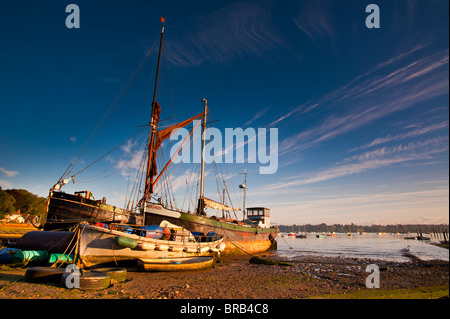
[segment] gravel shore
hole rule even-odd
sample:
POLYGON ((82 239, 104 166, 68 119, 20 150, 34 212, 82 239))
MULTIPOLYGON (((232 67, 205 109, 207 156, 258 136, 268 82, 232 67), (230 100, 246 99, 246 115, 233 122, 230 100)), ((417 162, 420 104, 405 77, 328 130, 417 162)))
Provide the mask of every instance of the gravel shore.
MULTIPOLYGON (((213 268, 199 271, 164 273, 138 272, 137 269, 128 268, 127 281, 113 285, 106 289, 97 291, 86 291, 62 288, 56 285, 29 283, 22 281, 26 269, 0 266, 0 299, 126 299, 292 299, 305 298, 329 294, 344 294, 367 289, 365 280, 369 274, 365 268, 370 264, 376 264, 380 271, 380 289, 386 290, 399 289, 413 289, 419 287, 449 285, 449 261, 422 261, 411 256, 411 261, 407 263, 396 263, 377 260, 341 258, 331 257, 298 257, 289 261, 294 265, 266 265, 249 263, 250 256, 222 257, 213 268)), ((262 258, 277 259, 273 256, 267 255, 262 258)))

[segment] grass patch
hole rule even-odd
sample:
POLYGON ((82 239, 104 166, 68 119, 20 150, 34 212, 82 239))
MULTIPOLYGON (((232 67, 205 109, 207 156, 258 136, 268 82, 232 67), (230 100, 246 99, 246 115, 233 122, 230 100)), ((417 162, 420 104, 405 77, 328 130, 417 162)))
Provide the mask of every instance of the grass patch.
POLYGON ((309 297, 313 299, 317 298, 340 299, 433 299, 440 298, 449 297, 449 288, 448 284, 443 286, 438 286, 420 287, 413 289, 402 289, 388 290, 370 289, 357 291, 344 294, 330 294, 318 296, 309 297))
POLYGON ((8 233, 12 233, 20 231, 27 231, 36 230, 36 228, 31 225, 25 224, 14 224, 4 223, 0 223, 0 232, 8 233))

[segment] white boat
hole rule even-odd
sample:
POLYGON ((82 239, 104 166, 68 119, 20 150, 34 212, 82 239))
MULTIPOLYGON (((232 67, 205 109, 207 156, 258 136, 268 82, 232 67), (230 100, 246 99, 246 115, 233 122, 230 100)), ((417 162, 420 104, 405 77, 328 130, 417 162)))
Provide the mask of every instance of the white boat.
POLYGON ((86 267, 102 264, 129 260, 150 259, 175 258, 186 257, 207 256, 211 256, 224 250, 225 246, 222 238, 215 240, 217 238, 196 238, 192 233, 181 227, 163 221, 160 225, 161 228, 170 229, 170 233, 165 233, 167 238, 153 238, 142 236, 138 234, 126 232, 126 228, 130 229, 130 225, 123 225, 124 228, 120 229, 120 225, 116 225, 116 229, 105 228, 84 223, 79 224, 79 256, 82 264, 86 267))

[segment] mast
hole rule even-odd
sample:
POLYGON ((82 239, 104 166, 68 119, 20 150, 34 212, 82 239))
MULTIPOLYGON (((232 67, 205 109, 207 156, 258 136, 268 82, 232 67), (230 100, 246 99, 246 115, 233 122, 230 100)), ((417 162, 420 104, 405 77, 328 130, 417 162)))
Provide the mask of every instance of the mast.
POLYGON ((205 163, 204 159, 205 155, 205 145, 206 123, 206 117, 208 110, 207 104, 207 100, 204 98, 201 100, 204 104, 204 113, 202 123, 202 149, 201 166, 200 187, 200 196, 198 202, 197 214, 204 214, 204 199, 203 201, 204 193, 204 175, 205 163))
POLYGON ((152 192, 153 176, 151 172, 153 168, 152 167, 154 155, 154 144, 155 138, 157 131, 157 127, 158 123, 155 119, 156 105, 156 98, 157 88, 160 66, 162 47, 163 43, 164 31, 164 27, 165 19, 161 17, 160 19, 163 24, 162 29, 160 36, 160 43, 156 74, 152 105, 151 117, 150 124, 149 141, 148 150, 148 157, 147 170, 145 184, 145 192, 142 200, 148 200, 150 197, 152 192))
POLYGON ((246 170, 245 168, 244 175, 245 173, 244 184, 241 184, 240 183, 239 188, 243 189, 244 196, 243 197, 243 219, 245 222, 245 208, 246 192, 246 179, 247 175, 246 170))
POLYGON ((208 108, 207 107, 207 100, 203 98, 202 101, 204 104, 204 113, 202 127, 202 148, 201 167, 201 177, 200 192, 200 196, 203 197, 204 195, 204 175, 205 163, 204 159, 205 155, 205 144, 206 124, 206 116, 208 108))

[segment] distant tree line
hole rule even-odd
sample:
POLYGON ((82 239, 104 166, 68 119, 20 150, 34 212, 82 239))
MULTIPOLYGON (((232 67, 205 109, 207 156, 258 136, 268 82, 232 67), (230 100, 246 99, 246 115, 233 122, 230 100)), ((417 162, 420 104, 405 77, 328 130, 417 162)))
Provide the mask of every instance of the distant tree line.
POLYGON ((309 224, 301 225, 278 225, 280 232, 296 232, 294 233, 303 232, 328 232, 345 233, 350 232, 354 233, 359 232, 369 232, 376 233, 380 232, 391 233, 415 233, 419 231, 426 233, 430 232, 433 229, 449 230, 449 225, 447 224, 434 225, 416 224, 411 224, 373 225, 367 226, 355 225, 354 223, 348 224, 338 224, 328 225, 324 223, 320 224, 314 225, 309 224))
POLYGON ((31 215, 35 215, 39 216, 43 214, 45 207, 46 202, 44 198, 33 194, 23 189, 13 189, 3 190, 0 186, 0 219, 2 219, 5 215, 13 213, 19 210, 21 214, 27 213, 31 215))

